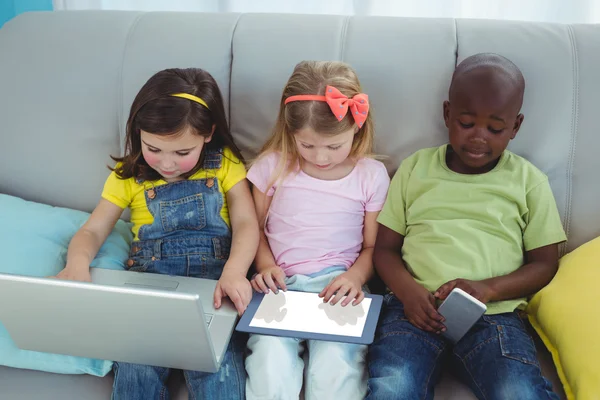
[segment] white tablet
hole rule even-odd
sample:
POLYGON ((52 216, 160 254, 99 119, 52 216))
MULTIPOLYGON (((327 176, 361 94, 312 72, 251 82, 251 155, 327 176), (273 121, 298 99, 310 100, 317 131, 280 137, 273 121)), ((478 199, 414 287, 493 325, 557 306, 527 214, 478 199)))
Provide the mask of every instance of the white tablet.
POLYGON ((373 343, 376 328, 382 304, 382 296, 378 295, 365 294, 365 298, 360 304, 355 306, 351 303, 344 307, 341 306, 341 300, 335 305, 324 303, 317 293, 310 293, 294 291, 280 291, 276 294, 272 292, 265 294, 255 292, 250 304, 238 323, 236 330, 245 332, 277 336, 365 344, 373 343))

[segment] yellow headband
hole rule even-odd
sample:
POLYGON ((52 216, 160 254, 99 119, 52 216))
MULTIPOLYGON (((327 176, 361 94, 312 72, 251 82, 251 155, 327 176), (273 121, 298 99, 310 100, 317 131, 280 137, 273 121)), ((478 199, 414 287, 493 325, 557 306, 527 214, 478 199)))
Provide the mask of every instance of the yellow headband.
POLYGON ((210 110, 210 109, 205 101, 198 97, 197 96, 186 93, 175 93, 177 94, 173 94, 170 96, 176 97, 185 98, 198 103, 210 110))

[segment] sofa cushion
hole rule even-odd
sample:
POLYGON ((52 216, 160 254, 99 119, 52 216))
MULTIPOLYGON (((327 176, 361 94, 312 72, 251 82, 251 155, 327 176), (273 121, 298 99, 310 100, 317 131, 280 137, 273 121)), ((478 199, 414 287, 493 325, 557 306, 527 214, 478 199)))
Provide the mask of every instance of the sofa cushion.
POLYGON ((600 371, 597 366, 600 358, 600 342, 597 337, 600 330, 600 321, 597 317, 600 303, 600 292, 597 287, 600 277, 600 238, 596 238, 563 257, 560 261, 559 270, 551 283, 534 296, 528 307, 529 319, 552 355, 568 399, 592 399, 600 393, 600 371))
MULTIPOLYGON (((68 245, 71 238, 89 217, 87 213, 70 209, 54 207, 26 201, 16 197, 0 194, 0 241, 2 249, 2 261, 0 265, 0 273, 6 273, 40 277, 56 275, 65 265, 68 245)), ((103 376, 109 372, 113 362, 99 360, 22 350, 17 347, 0 321, 0 365, 51 372, 70 374, 88 374, 103 376)), ((124 269, 124 261, 127 257, 132 236, 129 224, 119 221, 92 263, 92 267, 115 269, 124 269)), ((5 308, 10 305, 0 305, 5 308)))

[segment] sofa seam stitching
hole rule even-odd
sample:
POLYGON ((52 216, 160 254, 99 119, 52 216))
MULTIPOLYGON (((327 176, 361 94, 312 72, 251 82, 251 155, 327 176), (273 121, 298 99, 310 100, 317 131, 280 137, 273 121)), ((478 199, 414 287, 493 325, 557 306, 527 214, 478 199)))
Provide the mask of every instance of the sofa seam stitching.
POLYGON ((344 19, 342 27, 340 34, 340 51, 339 60, 343 62, 344 62, 345 58, 345 51, 346 35, 349 22, 349 21, 351 17, 347 16, 344 19))
MULTIPOLYGON (((567 198, 565 214, 565 232, 568 239, 570 232, 570 228, 572 207, 573 173, 577 136, 578 120, 579 102, 578 104, 579 92, 579 68, 577 48, 573 31, 571 25, 567 25, 567 29, 569 36, 571 46, 572 58, 573 94, 572 106, 571 129, 571 139, 569 157, 567 171, 567 198)), ((567 244, 563 243, 562 248, 563 246, 562 252, 565 253, 567 249, 567 244)))
POLYGON ((455 42, 455 58, 454 63, 455 67, 456 67, 458 63, 459 47, 458 28, 457 20, 458 19, 454 18, 455 42))
POLYGON ((236 20, 233 29, 231 36, 230 55, 229 79, 228 98, 228 109, 227 115, 228 125, 231 133, 232 117, 231 113, 232 105, 232 78, 233 74, 234 52, 234 42, 237 29, 240 21, 243 15, 241 13, 236 20))
MULTIPOLYGON (((121 137, 121 130, 123 127, 121 122, 123 118, 123 108, 124 104, 123 99, 123 76, 125 59, 129 45, 132 34, 140 20, 140 19, 147 13, 143 12, 138 14, 131 24, 128 31, 125 39, 125 43, 123 47, 123 53, 121 58, 121 62, 118 79, 118 97, 117 102, 118 108, 117 113, 118 135, 119 147, 120 155, 124 155, 125 148, 124 143, 121 137)), ((125 131, 123 137, 124 140, 126 137, 126 126, 125 131)))

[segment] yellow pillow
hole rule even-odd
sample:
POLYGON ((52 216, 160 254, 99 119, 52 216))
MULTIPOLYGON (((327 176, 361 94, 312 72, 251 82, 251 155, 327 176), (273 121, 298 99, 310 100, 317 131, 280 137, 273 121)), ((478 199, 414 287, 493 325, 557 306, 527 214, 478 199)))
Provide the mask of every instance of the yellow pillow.
POLYGON ((583 400, 600 399, 600 236, 561 258, 558 271, 551 283, 534 296, 528 307, 529 320, 551 353, 568 400, 583 400))

